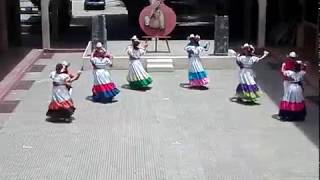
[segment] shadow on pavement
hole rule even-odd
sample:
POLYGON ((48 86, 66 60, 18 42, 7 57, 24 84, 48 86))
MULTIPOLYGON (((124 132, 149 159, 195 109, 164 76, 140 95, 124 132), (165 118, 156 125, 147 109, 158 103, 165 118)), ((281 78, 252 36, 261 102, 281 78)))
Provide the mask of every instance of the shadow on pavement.
POLYGON ((139 89, 135 89, 131 88, 129 84, 125 84, 120 86, 122 87, 120 88, 127 89, 137 91, 144 92, 152 89, 152 87, 146 87, 139 89))
POLYGON ((11 48, 6 52, 4 53, 0 53, 0 65, 1 69, 0 74, 0 81, 2 81, 7 74, 18 64, 19 64, 22 59, 30 52, 31 48, 18 47, 16 48, 11 48))
POLYGON ((260 103, 254 102, 244 101, 236 97, 231 97, 230 99, 229 97, 230 102, 236 103, 241 105, 252 106, 260 105, 260 103))
POLYGON ((74 120, 76 119, 74 117, 66 118, 59 118, 49 117, 47 118, 46 119, 47 122, 59 124, 60 123, 70 123, 74 120))
MULTIPOLYGON (((281 62, 277 62, 271 57, 263 60, 255 66, 255 71, 257 78, 257 82, 264 91, 267 96, 274 102, 274 104, 278 106, 282 98, 283 94, 283 82, 282 77, 280 73, 281 62)), ((289 122, 294 123, 296 127, 300 129, 313 144, 319 147, 319 105, 317 101, 318 99, 319 90, 314 89, 306 84, 305 86, 306 92, 305 90, 305 100, 307 108, 307 115, 305 121, 289 122), (306 94, 311 94, 307 96, 306 94)), ((280 120, 276 116, 278 115, 276 114, 270 115, 273 119, 280 120)), ((278 113, 277 111, 273 113, 278 113)))
POLYGON ((94 103, 107 104, 112 104, 118 102, 118 100, 114 99, 113 99, 110 101, 105 101, 101 102, 95 101, 93 100, 92 96, 87 96, 85 99, 94 103))
POLYGON ((182 88, 193 90, 201 90, 201 91, 205 90, 209 90, 209 88, 205 86, 190 86, 190 84, 188 83, 181 83, 178 85, 182 88))

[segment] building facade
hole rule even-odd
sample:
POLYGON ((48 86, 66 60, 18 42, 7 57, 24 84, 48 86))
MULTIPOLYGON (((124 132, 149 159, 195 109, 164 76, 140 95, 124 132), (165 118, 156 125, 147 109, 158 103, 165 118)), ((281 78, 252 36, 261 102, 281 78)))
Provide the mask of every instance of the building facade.
MULTIPOLYGON (((230 27, 230 41, 248 41, 257 44, 260 48, 267 45, 286 46, 314 49, 314 54, 317 54, 318 45, 316 40, 318 35, 318 2, 315 0, 240 0, 235 1, 229 0, 167 0, 164 2, 176 11, 178 20, 184 17, 195 17, 200 18, 202 22, 203 19, 212 20, 206 17, 217 15, 228 15, 230 27)), ((46 14, 49 16, 42 19, 42 39, 48 41, 57 37, 60 32, 67 29, 70 22, 70 18, 71 0, 41 0, 42 3, 48 2, 48 7, 43 9, 40 0, 32 0, 33 3, 41 8, 42 14, 46 14)), ((19 0, 0 0, 0 51, 5 51, 11 46, 18 46, 21 40, 20 13, 19 0)), ((150 3, 151 0, 122 0, 128 11, 128 15, 129 23, 134 26, 141 10, 150 3)), ((50 48, 50 42, 42 42, 47 44, 46 48, 50 48)))

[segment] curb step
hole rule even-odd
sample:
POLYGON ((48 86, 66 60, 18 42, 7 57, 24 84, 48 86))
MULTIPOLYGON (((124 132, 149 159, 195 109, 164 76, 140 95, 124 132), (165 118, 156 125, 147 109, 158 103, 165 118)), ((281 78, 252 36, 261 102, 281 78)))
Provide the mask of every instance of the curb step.
POLYGON ((172 72, 174 71, 173 60, 171 59, 148 59, 146 60, 147 64, 147 71, 150 72, 172 72))
POLYGON ((173 63, 173 59, 147 59, 147 63, 153 64, 152 63, 167 64, 172 64, 173 63))
POLYGON ((148 64, 147 67, 147 71, 150 72, 173 72, 174 70, 174 68, 172 64, 148 64))

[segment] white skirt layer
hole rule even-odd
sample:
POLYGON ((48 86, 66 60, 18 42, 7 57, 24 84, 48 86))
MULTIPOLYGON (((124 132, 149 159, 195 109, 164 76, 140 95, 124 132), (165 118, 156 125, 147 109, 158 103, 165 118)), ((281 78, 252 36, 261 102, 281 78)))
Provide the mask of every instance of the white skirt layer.
POLYGON ((254 77, 255 79, 255 75, 252 69, 248 69, 244 68, 242 69, 240 69, 239 76, 239 80, 240 84, 253 85, 257 84, 256 83, 254 77))
POLYGON ((143 66, 139 59, 137 60, 130 60, 129 63, 128 73, 127 77, 127 81, 130 82, 138 81, 146 79, 150 77, 148 73, 147 73, 143 67, 143 66))
POLYGON ((284 80, 283 82, 283 86, 284 94, 286 94, 288 89, 290 85, 290 82, 288 80, 284 80))
POLYGON ((97 70, 93 70, 94 85, 101 85, 111 83, 112 81, 110 74, 107 70, 103 69, 95 69, 97 70))
POLYGON ((202 65, 199 57, 190 57, 189 60, 189 72, 193 72, 192 73, 196 72, 200 72, 204 71, 204 69, 202 65))
POLYGON ((65 85, 60 85, 58 86, 53 86, 52 91, 52 100, 56 102, 61 102, 70 100, 71 98, 70 94, 68 90, 65 85))
POLYGON ((294 103, 300 103, 304 101, 303 91, 300 85, 298 84, 290 83, 287 88, 286 93, 284 95, 282 100, 287 102, 294 103))

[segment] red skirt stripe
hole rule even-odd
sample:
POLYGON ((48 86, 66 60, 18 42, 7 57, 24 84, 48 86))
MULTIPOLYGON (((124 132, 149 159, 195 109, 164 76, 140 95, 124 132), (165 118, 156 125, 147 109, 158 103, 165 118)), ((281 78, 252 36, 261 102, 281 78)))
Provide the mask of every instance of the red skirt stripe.
POLYGON ((67 109, 74 108, 74 105, 72 100, 71 99, 69 100, 60 102, 54 101, 52 101, 49 105, 49 109, 52 110, 67 109))
POLYGON ((102 92, 111 91, 117 87, 115 85, 112 81, 111 83, 99 85, 94 85, 92 89, 93 92, 96 93, 102 92))
POLYGON ((298 103, 283 101, 281 101, 280 104, 280 110, 293 111, 301 111, 305 109, 305 105, 304 101, 298 103))

